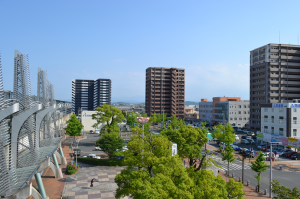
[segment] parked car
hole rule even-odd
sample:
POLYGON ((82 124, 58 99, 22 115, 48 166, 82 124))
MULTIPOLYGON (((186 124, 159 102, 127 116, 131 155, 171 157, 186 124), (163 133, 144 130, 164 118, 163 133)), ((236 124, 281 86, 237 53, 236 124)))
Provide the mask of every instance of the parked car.
POLYGON ((231 147, 235 150, 237 149, 235 148, 240 148, 236 145, 230 144, 231 147))
POLYGON ((261 149, 267 145, 263 144, 256 147, 261 150, 261 149))
POLYGON ((241 129, 237 129, 236 132, 243 132, 243 130, 241 129))
POLYGON ((239 136, 237 135, 235 135, 235 140, 239 140, 239 136))
POLYGON ((275 151, 277 152, 276 153, 280 156, 281 156, 285 153, 284 149, 279 149, 275 151))
POLYGON ((250 144, 250 142, 246 139, 242 139, 241 142, 243 144, 250 144))
POLYGON ((95 132, 96 134, 100 134, 100 130, 96 130, 95 132))
POLYGON ((255 144, 255 141, 253 139, 249 138, 245 139, 251 144, 255 144))
POLYGON ((90 134, 93 134, 93 130, 90 130, 90 134))
POLYGON ((267 146, 264 146, 260 149, 263 151, 265 151, 270 148, 270 145, 265 145, 267 146))
MULTIPOLYGON (((280 148, 274 147, 272 147, 272 152, 278 151, 279 149, 280 148)), ((265 151, 270 152, 270 148, 265 151)))
POLYGON ((286 153, 284 153, 284 154, 285 157, 289 158, 296 153, 298 153, 294 151, 290 151, 286 153))
POLYGON ((118 156, 114 159, 117 160, 123 160, 125 156, 123 155, 119 156, 118 156))
MULTIPOLYGON (((101 157, 99 156, 94 155, 96 154, 89 154, 91 155, 87 155, 86 158, 99 159, 101 159, 101 157)), ((85 157, 85 156, 84 155, 84 157, 85 157)))
POLYGON ((247 132, 243 132, 245 133, 249 136, 255 135, 255 133, 251 131, 245 131, 247 132))
POLYGON ((296 160, 300 160, 300 154, 298 153, 296 153, 292 155, 291 158, 291 159, 296 160))
POLYGON ((100 151, 102 149, 100 147, 96 146, 95 148, 96 152, 97 150, 100 151))
POLYGON ((253 134, 252 139, 256 140, 258 138, 256 137, 258 136, 254 135, 253 134))
POLYGON ((247 139, 247 136, 241 136, 241 139, 247 139))

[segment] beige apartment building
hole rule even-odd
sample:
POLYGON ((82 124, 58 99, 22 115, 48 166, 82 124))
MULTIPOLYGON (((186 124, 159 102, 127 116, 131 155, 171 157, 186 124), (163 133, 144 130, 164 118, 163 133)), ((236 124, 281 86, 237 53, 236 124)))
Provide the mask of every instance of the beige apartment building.
POLYGON ((148 116, 152 116, 154 112, 162 114, 166 113, 168 117, 175 115, 179 118, 183 119, 185 115, 184 116, 185 96, 185 70, 178 68, 164 68, 150 67, 146 69, 146 94, 145 111, 148 116))
POLYGON ((250 51, 250 127, 260 130, 261 126, 261 109, 260 105, 263 103, 284 103, 293 102, 293 99, 300 99, 300 45, 278 44, 271 43, 250 51))

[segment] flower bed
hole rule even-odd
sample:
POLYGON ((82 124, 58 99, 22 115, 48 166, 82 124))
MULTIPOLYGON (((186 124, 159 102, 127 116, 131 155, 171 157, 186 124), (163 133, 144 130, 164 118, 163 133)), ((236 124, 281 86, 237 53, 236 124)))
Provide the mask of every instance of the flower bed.
POLYGON ((78 163, 76 167, 76 163, 71 164, 71 162, 67 167, 67 174, 70 175, 74 174, 79 170, 79 166, 78 163))

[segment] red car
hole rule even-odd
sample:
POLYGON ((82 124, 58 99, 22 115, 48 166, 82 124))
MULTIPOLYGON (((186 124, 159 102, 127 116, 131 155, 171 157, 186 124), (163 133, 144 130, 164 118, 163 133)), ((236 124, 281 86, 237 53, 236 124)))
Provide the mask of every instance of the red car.
POLYGON ((270 145, 266 145, 268 146, 264 146, 260 149, 263 151, 267 151, 265 150, 270 149, 270 145))
POLYGON ((284 156, 288 158, 290 158, 293 154, 298 153, 294 151, 290 151, 284 154, 284 156))

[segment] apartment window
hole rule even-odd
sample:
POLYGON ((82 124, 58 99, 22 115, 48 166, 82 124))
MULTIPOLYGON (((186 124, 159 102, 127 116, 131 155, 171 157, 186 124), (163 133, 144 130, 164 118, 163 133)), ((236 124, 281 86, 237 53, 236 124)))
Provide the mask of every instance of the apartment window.
POLYGON ((279 128, 279 135, 283 135, 284 128, 283 130, 283 128, 279 128))
POLYGON ((268 130, 268 126, 264 126, 264 131, 266 134, 268 130))
POLYGON ((239 120, 242 120, 242 118, 239 118, 239 120))
POLYGON ((246 108, 246 105, 244 105, 244 108, 246 108))
POLYGON ((237 118, 234 118, 234 120, 237 120, 237 118))
POLYGON ((245 117, 244 120, 247 120, 245 117))
POLYGON ((245 114, 248 112, 244 111, 244 115, 245 114))
POLYGON ((274 116, 271 117, 272 123, 274 123, 274 116))
POLYGON ((239 107, 240 108, 242 108, 240 104, 239 107))
POLYGON ((268 108, 264 108, 264 112, 268 112, 268 108))
POLYGON ((297 109, 295 108, 293 108, 293 112, 297 112, 297 109))
POLYGON ((230 118, 230 120, 233 120, 233 118, 230 118))
POLYGON ((271 127, 271 131, 273 135, 274 133, 274 127, 271 127))
POLYGON ((265 115, 264 118, 264 122, 268 122, 268 116, 265 115))
POLYGON ((297 117, 293 117, 293 124, 297 124, 297 117))
POLYGON ((293 136, 297 136, 297 129, 293 129, 293 136))
POLYGON ((239 111, 238 114, 241 114, 241 111, 239 111))
POLYGON ((279 122, 280 124, 284 122, 283 121, 284 117, 280 116, 279 118, 279 122))
POLYGON ((283 112, 283 108, 279 108, 279 112, 283 112))

